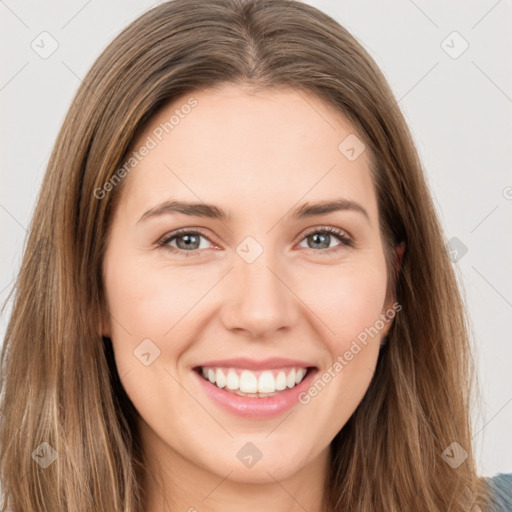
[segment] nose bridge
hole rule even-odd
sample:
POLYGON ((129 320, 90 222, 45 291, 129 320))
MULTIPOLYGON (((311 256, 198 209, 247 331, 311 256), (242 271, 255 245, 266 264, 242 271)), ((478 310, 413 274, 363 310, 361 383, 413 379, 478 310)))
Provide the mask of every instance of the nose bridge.
POLYGON ((259 337, 291 325, 295 318, 296 305, 294 305, 294 296, 286 286, 286 273, 275 248, 265 247, 250 236, 238 246, 233 270, 230 274, 230 281, 228 285, 228 293, 230 297, 224 311, 224 320, 226 327, 231 329, 236 328, 246 330, 259 337))

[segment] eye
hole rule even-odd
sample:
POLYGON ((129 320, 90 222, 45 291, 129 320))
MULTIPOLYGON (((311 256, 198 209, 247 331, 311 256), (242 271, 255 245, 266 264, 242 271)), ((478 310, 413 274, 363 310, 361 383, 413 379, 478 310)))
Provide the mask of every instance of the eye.
POLYGON ((201 245, 201 237, 211 243, 209 239, 200 231, 187 229, 184 228, 167 235, 156 244, 161 247, 165 247, 170 249, 185 256, 191 256, 196 254, 201 249, 209 248, 201 245), (177 246, 170 245, 176 241, 177 246))
POLYGON ((322 227, 320 228, 314 228, 306 233, 304 240, 312 244, 307 247, 313 249, 317 248, 322 250, 323 253, 331 253, 340 249, 340 246, 353 247, 353 241, 343 230, 333 227, 322 227), (331 247, 330 244, 333 238, 337 238, 340 242, 337 246, 331 247))

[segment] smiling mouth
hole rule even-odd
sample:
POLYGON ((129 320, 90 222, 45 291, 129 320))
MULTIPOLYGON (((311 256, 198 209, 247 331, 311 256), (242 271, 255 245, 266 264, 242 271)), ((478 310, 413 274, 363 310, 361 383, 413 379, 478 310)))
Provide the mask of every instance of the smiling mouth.
POLYGON ((240 396, 259 398, 271 397, 277 395, 282 392, 293 388, 302 382, 304 379, 315 367, 303 367, 295 366, 279 368, 268 370, 256 371, 239 368, 217 367, 199 367, 193 368, 200 376, 218 388, 240 396))

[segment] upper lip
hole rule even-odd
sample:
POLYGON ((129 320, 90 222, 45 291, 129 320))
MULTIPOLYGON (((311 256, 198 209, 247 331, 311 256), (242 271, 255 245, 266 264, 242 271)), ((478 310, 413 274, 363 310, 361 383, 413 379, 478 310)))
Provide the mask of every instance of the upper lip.
POLYGON ((290 366, 307 368, 316 366, 309 362, 293 359, 277 357, 268 358, 263 360, 258 360, 241 357, 239 358, 233 358, 221 360, 210 361, 198 364, 196 367, 227 367, 240 368, 252 370, 260 370, 273 369, 290 366))

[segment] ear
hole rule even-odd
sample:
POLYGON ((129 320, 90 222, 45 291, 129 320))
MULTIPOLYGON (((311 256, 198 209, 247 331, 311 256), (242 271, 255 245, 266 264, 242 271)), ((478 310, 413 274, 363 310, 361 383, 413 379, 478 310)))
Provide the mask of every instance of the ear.
POLYGON ((396 277, 399 273, 402 265, 403 256, 405 249, 405 242, 402 241, 402 242, 395 246, 396 255, 395 260, 396 277))
MULTIPOLYGON (((395 283, 398 278, 400 271, 402 267, 403 258, 406 246, 404 241, 403 241, 396 245, 395 244, 394 265, 394 269, 395 271, 392 277, 395 283)), ((391 307, 395 300, 395 297, 388 294, 386 297, 385 307, 391 307)))
MULTIPOLYGON (((402 265, 403 257, 405 250, 405 242, 401 242, 395 246, 395 275, 392 277, 396 280, 400 272, 402 265)), ((381 346, 387 342, 387 335, 391 327, 392 323, 392 319, 390 319, 382 331, 381 346)), ((387 299, 385 304, 385 308, 382 313, 386 315, 386 311, 390 310, 395 302, 395 297, 391 297, 387 296, 387 299)))
POLYGON ((102 337, 106 337, 111 338, 111 328, 110 315, 106 307, 102 305, 100 313, 100 319, 98 329, 99 327, 99 333, 102 337))

